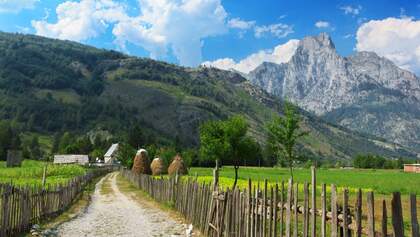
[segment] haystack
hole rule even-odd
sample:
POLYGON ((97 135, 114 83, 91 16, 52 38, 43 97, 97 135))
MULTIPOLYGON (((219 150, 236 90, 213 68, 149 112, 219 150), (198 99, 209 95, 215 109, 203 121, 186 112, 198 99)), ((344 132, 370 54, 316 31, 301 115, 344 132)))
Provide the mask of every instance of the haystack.
POLYGON ((148 157, 147 152, 145 149, 142 149, 138 150, 134 159, 132 170, 134 173, 139 174, 151 174, 150 166, 150 162, 148 157))
POLYGON ((150 167, 151 167, 152 175, 159 175, 163 174, 164 170, 164 164, 162 159, 158 157, 154 159, 153 160, 150 167))
POLYGON ((174 175, 178 172, 179 175, 184 175, 188 174, 188 171, 186 166, 182 158, 178 153, 174 158, 172 162, 168 168, 168 174, 170 175, 174 175))

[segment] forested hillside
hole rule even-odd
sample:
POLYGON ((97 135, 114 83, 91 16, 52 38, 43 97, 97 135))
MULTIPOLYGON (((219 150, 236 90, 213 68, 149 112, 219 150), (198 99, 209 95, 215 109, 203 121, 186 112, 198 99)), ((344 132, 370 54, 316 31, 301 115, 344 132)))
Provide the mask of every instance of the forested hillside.
MULTIPOLYGON (((28 35, 0 33, 0 119, 9 122, 16 130, 52 136, 56 133, 70 132, 80 135, 97 131, 105 131, 116 139, 125 136, 135 126, 141 127, 148 143, 165 144, 176 143, 184 147, 198 147, 198 127, 202 122, 213 119, 224 119, 236 114, 242 114, 251 124, 251 134, 264 146, 266 124, 276 114, 281 112, 281 101, 253 86, 239 74, 208 68, 186 68, 153 60, 128 56, 117 52, 98 49, 68 41, 63 41, 28 35)), ((347 130, 335 125, 329 124, 305 111, 301 111, 304 117, 304 127, 311 133, 300 146, 306 157, 320 159, 348 159, 360 153, 372 153, 390 157, 414 157, 415 154, 403 147, 347 130)))

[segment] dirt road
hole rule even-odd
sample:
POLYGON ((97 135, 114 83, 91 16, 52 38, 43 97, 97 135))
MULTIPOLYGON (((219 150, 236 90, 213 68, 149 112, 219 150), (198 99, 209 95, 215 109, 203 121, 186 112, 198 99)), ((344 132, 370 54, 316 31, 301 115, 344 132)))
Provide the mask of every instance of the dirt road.
POLYGON ((118 173, 112 173, 101 179, 96 185, 95 191, 92 197, 92 200, 86 212, 74 219, 59 226, 57 230, 58 236, 73 236, 77 237, 86 236, 142 236, 146 237, 151 236, 185 236, 186 228, 181 222, 162 210, 146 202, 135 200, 125 193, 121 191, 117 184, 117 178, 118 173))

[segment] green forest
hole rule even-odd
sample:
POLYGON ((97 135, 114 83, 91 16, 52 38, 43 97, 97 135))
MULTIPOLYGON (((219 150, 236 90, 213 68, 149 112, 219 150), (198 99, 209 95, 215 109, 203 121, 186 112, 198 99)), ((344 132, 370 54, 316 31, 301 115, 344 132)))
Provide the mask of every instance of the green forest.
MULTIPOLYGON (((4 33, 0 33, 0 142, 0 159, 5 160, 7 149, 22 149, 25 158, 38 159, 51 159, 52 155, 58 153, 78 153, 89 154, 92 159, 100 157, 112 143, 119 142, 125 146, 127 152, 144 146, 153 154, 170 157, 177 152, 183 152, 192 165, 211 165, 200 157, 200 126, 210 121, 226 120, 237 115, 242 116, 248 124, 247 135, 252 138, 256 156, 246 162, 250 165, 272 165, 274 157, 267 144, 267 125, 274 117, 282 114, 283 102, 278 98, 272 96, 253 86, 239 74, 205 67, 189 68, 143 58, 132 57, 113 51, 98 49, 68 41, 63 41, 28 35, 4 33)), ((302 165, 308 160, 322 162, 331 166, 338 164, 350 164, 352 158, 359 154, 372 154, 395 159, 399 157, 413 158, 416 154, 404 147, 391 148, 377 144, 387 142, 381 139, 354 132, 326 122, 304 111, 298 110, 302 117, 302 126, 311 133, 296 144, 300 152, 302 165)))

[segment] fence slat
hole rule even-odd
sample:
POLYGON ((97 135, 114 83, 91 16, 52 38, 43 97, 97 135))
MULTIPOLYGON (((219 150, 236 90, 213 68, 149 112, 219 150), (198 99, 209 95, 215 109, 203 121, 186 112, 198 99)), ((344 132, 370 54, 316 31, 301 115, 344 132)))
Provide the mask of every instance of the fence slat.
POLYGON ((15 186, 12 184, 0 184, 0 236, 14 236, 21 235, 23 232, 28 231, 31 225, 57 215, 62 212, 78 197, 88 183, 94 178, 111 171, 111 169, 98 169, 89 172, 85 175, 74 178, 63 185, 25 186, 15 186))
MULTIPOLYGON (((355 206, 349 205, 349 189, 343 189, 339 196, 344 198, 338 202, 337 186, 331 184, 331 202, 328 201, 326 184, 322 184, 320 188, 320 210, 316 209, 316 197, 313 201, 312 191, 308 187, 317 181, 311 183, 305 182, 303 188, 303 195, 299 201, 299 184, 290 179, 286 187, 282 181, 280 188, 278 184, 270 185, 266 179, 263 185, 253 185, 251 179, 248 180, 248 188, 243 190, 237 188, 233 190, 228 189, 224 190, 218 186, 199 184, 196 179, 188 178, 180 179, 175 186, 172 179, 158 179, 145 175, 136 176, 134 183, 147 192, 159 202, 164 202, 175 199, 174 207, 199 230, 208 230, 201 232, 206 236, 232 236, 263 237, 272 236, 302 236, 307 237, 312 234, 313 215, 320 217, 318 228, 321 236, 328 236, 327 231, 334 237, 341 236, 345 237, 366 235, 371 237, 388 235, 387 218, 391 217, 395 236, 403 236, 404 232, 402 218, 401 198, 399 193, 393 194, 392 207, 392 215, 389 215, 386 202, 382 201, 382 214, 375 217, 374 196, 373 192, 368 192, 366 202, 366 222, 362 223, 362 192, 360 188, 356 195, 355 206), (381 219, 381 229, 375 232, 375 218, 381 219), (327 204, 332 205, 329 213, 327 204)), ((405 227, 411 227, 412 237, 418 235, 418 228, 416 202, 416 195, 410 195, 410 202, 411 224, 405 227)), ((43 207, 43 202, 50 203, 52 196, 37 195, 35 204, 38 208, 35 218, 49 213, 51 206, 43 207)), ((77 191, 80 180, 76 180, 70 189, 68 185, 63 189, 68 195, 65 204, 77 191)), ((135 177, 128 171, 123 171, 123 175, 130 178, 135 177)), ((18 218, 17 223, 22 222, 18 218)))
POLYGON ((401 197, 399 192, 394 192, 393 195, 391 203, 392 209, 392 223, 394 231, 394 235, 397 236, 404 236, 403 220, 402 211, 401 201, 401 197))
POLYGON ((316 237, 316 170, 315 166, 312 166, 311 170, 312 178, 312 187, 311 185, 312 191, 312 200, 311 204, 312 208, 311 229, 311 237, 316 237))
POLYGON ((293 196, 294 204, 293 215, 294 213, 293 221, 294 225, 293 230, 293 236, 296 237, 298 236, 298 201, 299 185, 297 182, 295 185, 295 191, 293 196))
POLYGON ((304 200, 303 217, 303 237, 308 237, 309 219, 309 195, 308 184, 309 183, 305 182, 304 187, 304 200))
POLYGON ((275 189, 274 199, 273 212, 273 217, 274 223, 273 228, 273 232, 272 236, 275 237, 277 237, 277 217, 278 201, 278 185, 276 182, 275 189))
POLYGON ((326 237, 327 233, 326 226, 326 215, 327 211, 326 192, 326 184, 324 183, 322 184, 321 199, 321 206, 322 210, 321 215, 321 235, 322 237, 326 237))
POLYGON ((384 199, 382 202, 382 229, 381 227, 382 232, 382 236, 386 237, 387 235, 387 211, 386 202, 384 199))
POLYGON ((367 199, 368 217, 368 236, 371 237, 375 237, 375 225, 374 206, 374 196, 373 192, 368 192, 367 195, 367 199))
POLYGON ((289 179, 288 186, 287 194, 286 219, 286 237, 290 237, 291 235, 291 213, 292 197, 293 183, 292 179, 289 179))
POLYGON ((335 185, 331 185, 331 207, 332 217, 331 230, 331 237, 337 237, 338 233, 337 232, 338 225, 337 220, 338 222, 337 213, 337 202, 336 189, 335 185))
POLYGON ((343 237, 349 237, 349 233, 348 224, 349 226, 348 219, 348 202, 349 196, 348 198, 349 192, 347 188, 343 191, 343 226, 343 237))
POLYGON ((411 223, 412 233, 412 237, 419 237, 420 235, 419 230, 419 226, 417 218, 416 197, 416 195, 414 194, 410 194, 410 205, 411 223))

